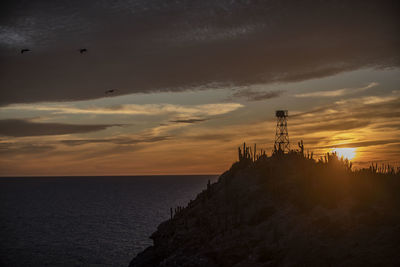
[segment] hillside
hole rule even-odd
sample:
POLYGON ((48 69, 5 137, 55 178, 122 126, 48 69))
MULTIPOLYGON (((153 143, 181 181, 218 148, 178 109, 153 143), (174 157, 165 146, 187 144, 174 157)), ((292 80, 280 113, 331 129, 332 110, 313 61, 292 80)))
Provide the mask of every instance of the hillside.
POLYGON ((399 172, 388 166, 373 166, 369 169, 351 171, 351 164, 331 154, 317 161, 300 150, 286 154, 276 153, 270 157, 261 154, 255 161, 247 153, 226 172, 220 176, 216 183, 211 184, 184 208, 178 208, 172 218, 160 224, 156 232, 151 235, 155 244, 140 253, 130 262, 130 267, 161 266, 347 266, 400 266, 400 177, 399 172))

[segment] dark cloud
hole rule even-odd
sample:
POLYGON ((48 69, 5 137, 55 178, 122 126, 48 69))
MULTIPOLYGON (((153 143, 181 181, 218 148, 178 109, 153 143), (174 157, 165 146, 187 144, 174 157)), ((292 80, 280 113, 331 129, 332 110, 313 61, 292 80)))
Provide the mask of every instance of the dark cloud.
POLYGON ((400 45, 398 1, 383 1, 375 0, 353 1, 342 0, 330 1, 298 1, 280 0, 258 1, 205 0, 199 1, 188 0, 170 1, 159 0, 133 1, 28 1, 16 0, 9 4, 2 3, 0 25, 0 105, 30 102, 79 100, 103 97, 106 89, 118 89, 118 94, 164 91, 178 91, 206 84, 246 85, 256 83, 263 83, 297 81, 325 76, 365 67, 381 68, 400 65, 398 49, 400 45), (19 49, 29 47, 32 52, 21 55, 19 49), (82 55, 76 50, 82 47, 88 48, 88 53, 82 55))
POLYGON ((235 134, 231 133, 212 134, 205 133, 207 134, 202 134, 186 136, 184 138, 191 140, 198 141, 207 141, 224 142, 228 142, 232 140, 235 136, 235 134))
MULTIPOLYGON (((301 135, 297 136, 295 135, 291 135, 291 139, 294 140, 304 140, 305 149, 307 150, 309 147, 310 146, 315 149, 315 145, 322 143, 327 143, 325 142, 331 141, 331 137, 309 137, 305 138, 301 135)), ((298 143, 297 143, 298 141, 293 144, 297 147, 298 143)))
POLYGON ((7 119, 3 120, 0 120, 0 135, 7 136, 17 137, 36 136, 55 135, 72 134, 81 133, 85 133, 103 130, 109 127, 116 126, 121 126, 119 125, 83 125, 73 124, 51 123, 38 123, 20 119, 7 119))
POLYGON ((74 146, 87 144, 100 143, 108 143, 122 145, 133 145, 141 143, 150 143, 168 140, 172 137, 168 136, 157 136, 155 137, 130 138, 128 137, 122 138, 96 139, 77 139, 65 140, 59 141, 63 144, 70 146, 74 146))
POLYGON ((265 92, 255 91, 247 88, 245 89, 241 89, 232 94, 233 97, 238 98, 245 98, 249 101, 259 101, 274 98, 279 97, 284 92, 280 91, 275 91, 265 92))
POLYGON ((0 154, 6 155, 27 154, 41 154, 52 151, 56 148, 52 145, 28 144, 24 143, 18 144, 20 143, 1 143, 0 146, 0 154))
POLYGON ((169 122, 176 123, 186 123, 191 124, 195 123, 202 122, 209 120, 210 119, 180 119, 176 120, 172 120, 169 122))
MULTIPOLYGON (((400 121, 396 122, 390 122, 374 125, 373 128, 377 129, 394 130, 392 129, 396 130, 400 130, 400 121)), ((399 115, 398 119, 400 117, 400 113, 399 115)))

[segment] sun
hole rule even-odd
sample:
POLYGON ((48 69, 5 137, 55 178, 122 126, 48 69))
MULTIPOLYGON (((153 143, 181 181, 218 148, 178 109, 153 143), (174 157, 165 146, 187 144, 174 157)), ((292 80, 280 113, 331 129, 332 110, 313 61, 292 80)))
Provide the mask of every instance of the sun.
POLYGON ((340 159, 343 155, 343 158, 347 158, 348 160, 352 160, 356 155, 356 148, 336 148, 332 149, 332 152, 336 152, 336 153, 340 159))

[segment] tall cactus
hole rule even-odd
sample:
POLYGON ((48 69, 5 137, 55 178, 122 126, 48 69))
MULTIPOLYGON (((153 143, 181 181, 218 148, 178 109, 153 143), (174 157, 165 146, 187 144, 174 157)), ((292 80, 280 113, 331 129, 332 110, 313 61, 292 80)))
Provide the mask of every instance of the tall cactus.
POLYGON ((304 155, 304 146, 303 141, 302 139, 299 143, 298 141, 298 147, 299 145, 301 155, 304 155))

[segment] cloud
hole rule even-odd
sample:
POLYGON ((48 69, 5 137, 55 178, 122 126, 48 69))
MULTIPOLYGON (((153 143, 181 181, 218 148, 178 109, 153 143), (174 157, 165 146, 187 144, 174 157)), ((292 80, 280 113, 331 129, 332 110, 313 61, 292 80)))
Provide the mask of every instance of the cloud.
POLYGON ((366 120, 362 121, 358 120, 350 119, 348 120, 339 120, 334 122, 324 123, 316 123, 315 125, 305 126, 299 128, 301 132, 313 132, 332 131, 343 131, 350 130, 367 126, 371 123, 370 122, 366 120))
POLYGON ((236 98, 245 98, 249 101, 258 101, 275 98, 280 96, 284 92, 280 91, 273 91, 265 92, 255 91, 251 89, 247 88, 245 89, 240 89, 233 93, 232 96, 236 98))
POLYGON ((214 104, 208 104, 187 106, 168 104, 142 104, 144 105, 135 104, 121 105, 109 107, 76 107, 71 105, 37 104, 16 104, 0 108, 0 110, 17 110, 40 111, 47 111, 56 114, 84 114, 107 115, 145 115, 149 116, 171 114, 179 114, 183 116, 207 116, 220 115, 231 112, 244 106, 238 103, 216 103, 214 104))
POLYGON ((396 96, 383 96, 385 97, 379 96, 367 96, 369 97, 365 97, 362 99, 364 104, 370 105, 371 104, 376 104, 389 102, 394 100, 398 100, 400 99, 396 96))
POLYGON ((168 140, 172 137, 169 136, 155 136, 151 137, 143 137, 139 138, 121 137, 117 138, 101 139, 75 139, 61 140, 60 143, 70 146, 75 146, 88 144, 101 143, 108 143, 120 145, 133 145, 141 143, 151 143, 163 141, 168 140))
POLYGON ((323 137, 330 136, 329 142, 323 146, 330 147, 336 144, 345 144, 345 146, 355 145, 364 146, 368 146, 376 142, 383 146, 380 140, 394 140, 398 134, 396 127, 400 124, 400 98, 389 95, 382 96, 373 96, 374 101, 370 101, 372 97, 353 98, 318 107, 308 111, 297 113, 289 116, 289 131, 297 136, 304 135, 311 137, 323 137), (365 141, 367 143, 356 143, 365 141))
POLYGON ((290 118, 294 119, 298 121, 302 120, 303 124, 305 119, 316 121, 316 117, 326 122, 326 120, 333 120, 349 118, 358 118, 362 119, 369 118, 383 118, 381 119, 390 118, 398 118, 400 110, 400 97, 393 95, 388 95, 384 96, 369 96, 358 98, 353 98, 334 102, 334 103, 321 106, 312 109, 308 111, 293 113, 295 114, 289 114, 290 118))
POLYGON ((232 140, 235 136, 235 134, 233 133, 226 132, 222 133, 207 133, 199 134, 187 135, 183 137, 183 138, 196 141, 196 142, 201 141, 222 142, 227 142, 232 141, 232 140))
POLYGON ((178 123, 186 123, 190 124, 195 123, 207 121, 209 119, 197 119, 193 118, 191 119, 182 119, 172 120, 169 122, 178 123))
POLYGON ((21 33, 7 27, 1 26, 0 27, 0 41, 3 45, 10 46, 14 46, 18 45, 22 43, 28 43, 30 42, 26 39, 28 38, 22 34, 21 33))
POLYGON ((361 92, 379 85, 379 83, 373 82, 372 82, 366 86, 358 88, 345 88, 329 91, 318 91, 309 93, 297 94, 294 96, 299 98, 310 97, 336 97, 361 92))
POLYGON ((43 0, 35 1, 27 5, 21 0, 15 0, 1 11, 1 16, 0 67, 1 71, 0 88, 0 105, 53 101, 70 101, 105 97, 104 90, 117 88, 120 94, 143 93, 166 91, 198 90, 212 84, 240 86, 254 84, 298 81, 326 76, 366 67, 375 68, 398 67, 400 63, 398 26, 399 22, 397 1, 296 1, 233 1, 229 0, 179 1, 120 1, 116 4, 109 2, 57 1, 43 0), (33 52, 22 55, 15 48, 29 46, 33 52), (88 47, 88 54, 80 55, 76 50, 78 45, 88 47))
POLYGON ((400 143, 400 141, 399 140, 391 139, 387 139, 385 140, 374 140, 362 141, 345 143, 333 144, 329 146, 325 146, 319 147, 317 148, 337 148, 356 147, 363 147, 374 146, 392 144, 396 144, 400 143))
POLYGON ((55 149, 55 146, 51 145, 36 144, 16 143, 0 143, 0 154, 14 155, 19 154, 23 155, 30 154, 40 154, 52 151, 55 149))
POLYGON ((328 105, 320 106, 307 111, 299 112, 293 114, 289 114, 290 118, 298 119, 302 118, 311 117, 316 116, 314 115, 325 113, 331 109, 335 106, 334 104, 330 104, 328 105))
POLYGON ((73 124, 51 123, 40 123, 32 122, 27 120, 19 119, 7 119, 3 120, 0 120, 0 135, 6 136, 19 137, 35 136, 56 135, 72 134, 81 133, 85 133, 103 130, 109 127, 116 126, 121 126, 119 125, 83 125, 73 124))

